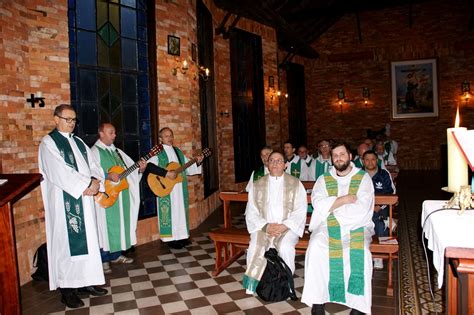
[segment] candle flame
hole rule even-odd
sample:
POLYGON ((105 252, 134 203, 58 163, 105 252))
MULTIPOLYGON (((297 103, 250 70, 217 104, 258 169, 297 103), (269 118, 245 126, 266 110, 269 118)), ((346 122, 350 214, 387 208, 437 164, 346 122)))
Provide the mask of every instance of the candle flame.
POLYGON ((460 122, 459 111, 459 107, 458 105, 457 109, 455 121, 455 126, 453 127, 458 128, 459 128, 460 122))

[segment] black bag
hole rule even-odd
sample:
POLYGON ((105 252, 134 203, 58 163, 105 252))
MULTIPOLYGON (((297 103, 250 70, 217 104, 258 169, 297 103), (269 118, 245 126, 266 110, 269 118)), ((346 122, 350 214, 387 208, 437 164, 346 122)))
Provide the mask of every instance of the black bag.
POLYGON ((266 251, 264 255, 267 260, 266 268, 255 291, 262 300, 274 302, 287 300, 289 298, 295 301, 297 300, 296 293, 295 293, 293 277, 291 270, 278 254, 277 250, 275 248, 271 248, 266 251))
POLYGON ((34 280, 39 281, 49 281, 48 270, 47 246, 44 242, 37 250, 34 256, 33 262, 33 266, 38 268, 37 269, 32 275, 31 275, 34 280))

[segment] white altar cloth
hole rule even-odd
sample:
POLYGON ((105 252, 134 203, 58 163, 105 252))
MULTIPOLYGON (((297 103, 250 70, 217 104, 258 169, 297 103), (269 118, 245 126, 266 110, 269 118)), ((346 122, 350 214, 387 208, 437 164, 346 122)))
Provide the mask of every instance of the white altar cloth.
POLYGON ((474 210, 467 210, 461 215, 457 214, 459 210, 445 210, 439 211, 430 215, 429 214, 438 209, 442 208, 446 201, 436 200, 427 200, 423 202, 423 208, 421 220, 422 228, 425 224, 424 231, 424 235, 428 242, 428 248, 433 251, 433 264, 438 273, 438 287, 441 288, 443 284, 445 247, 474 248, 474 210))

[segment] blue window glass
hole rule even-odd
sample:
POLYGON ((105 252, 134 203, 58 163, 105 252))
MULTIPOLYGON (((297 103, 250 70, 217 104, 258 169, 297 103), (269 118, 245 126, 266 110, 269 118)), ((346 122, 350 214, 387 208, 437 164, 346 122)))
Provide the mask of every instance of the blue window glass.
POLYGON ((136 40, 132 40, 123 38, 122 41, 122 47, 121 45, 122 52, 121 56, 122 60, 122 67, 125 69, 136 70, 137 68, 137 49, 136 40))
MULTIPOLYGON (((147 17, 148 1, 144 0, 68 0, 69 53, 70 69, 71 103, 76 110, 81 121, 77 126, 75 132, 90 146, 97 140, 97 130, 100 122, 110 122, 115 126, 117 133, 115 144, 135 160, 148 153, 152 145, 152 136, 150 106, 147 17)), ((140 218, 156 215, 156 198, 146 187, 142 187, 140 218)))
POLYGON ((89 70, 81 69, 79 72, 79 99, 81 100, 94 102, 97 101, 97 79, 96 72, 89 70))
POLYGON ((84 65, 96 65, 97 60, 96 57, 96 34, 92 32, 77 30, 77 47, 78 47, 77 51, 78 63, 84 65))
POLYGON ((130 9, 122 6, 121 11, 121 32, 122 36, 123 36, 135 39, 137 38, 137 26, 136 19, 137 17, 136 10, 130 9))
POLYGON ((76 2, 77 25, 78 28, 95 31, 96 27, 96 20, 95 11, 96 7, 95 0, 80 0, 76 2))
POLYGON ((125 75, 123 76, 122 77, 122 99, 124 102, 131 103, 137 103, 137 81, 136 76, 129 75, 125 75))

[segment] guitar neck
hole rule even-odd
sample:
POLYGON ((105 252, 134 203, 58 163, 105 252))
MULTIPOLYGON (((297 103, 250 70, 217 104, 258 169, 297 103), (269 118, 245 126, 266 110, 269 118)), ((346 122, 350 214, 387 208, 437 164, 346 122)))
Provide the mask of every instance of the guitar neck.
POLYGON ((181 173, 187 169, 189 167, 196 162, 196 159, 194 158, 190 160, 186 163, 174 171, 179 174, 180 173, 181 173))
MULTIPOLYGON (((129 167, 125 170, 119 175, 120 180, 121 180, 129 175, 135 170, 139 167, 139 161, 136 162, 136 163, 129 167)), ((142 159, 146 161, 150 159, 153 155, 150 153, 147 154, 140 159, 142 159)))

